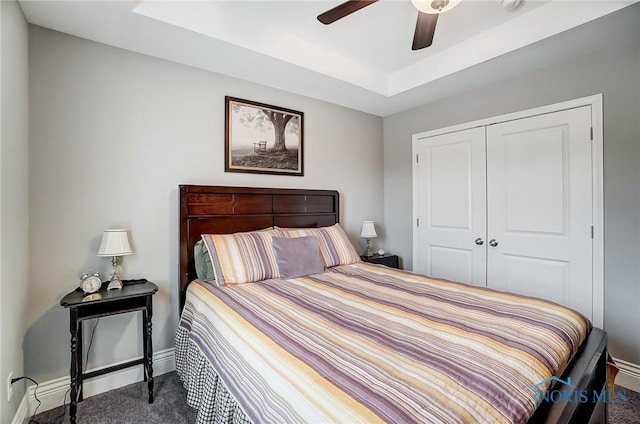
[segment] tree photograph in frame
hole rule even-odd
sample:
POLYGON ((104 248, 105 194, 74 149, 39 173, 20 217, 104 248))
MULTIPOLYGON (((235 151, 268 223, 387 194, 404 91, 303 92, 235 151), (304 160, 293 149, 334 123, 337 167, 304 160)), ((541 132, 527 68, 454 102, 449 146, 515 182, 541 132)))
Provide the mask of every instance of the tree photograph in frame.
POLYGON ((260 173, 303 176, 303 112, 288 109, 276 106, 225 96, 225 172, 237 172, 260 173))

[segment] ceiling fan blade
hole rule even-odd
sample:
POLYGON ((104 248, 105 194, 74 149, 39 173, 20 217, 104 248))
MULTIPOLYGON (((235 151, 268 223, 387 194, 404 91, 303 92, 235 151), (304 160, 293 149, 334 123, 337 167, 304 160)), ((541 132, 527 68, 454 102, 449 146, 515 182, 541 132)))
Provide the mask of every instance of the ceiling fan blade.
POLYGON ((326 25, 334 22, 369 5, 374 3, 379 0, 368 0, 364 1, 358 0, 350 0, 335 7, 319 15, 318 15, 317 19, 322 23, 326 25))
POLYGON ((413 42, 412 46, 412 50, 417 50, 428 47, 432 44, 437 21, 439 14, 430 14, 419 12, 417 19, 413 42))

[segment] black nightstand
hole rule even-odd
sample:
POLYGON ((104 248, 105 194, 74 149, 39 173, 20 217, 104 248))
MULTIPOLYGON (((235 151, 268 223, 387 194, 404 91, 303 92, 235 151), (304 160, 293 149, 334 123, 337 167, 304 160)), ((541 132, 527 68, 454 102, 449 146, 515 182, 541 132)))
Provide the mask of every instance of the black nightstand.
POLYGON ((153 380, 152 357, 152 297, 158 290, 157 285, 146 280, 133 284, 134 279, 129 283, 123 279, 124 288, 115 290, 106 290, 107 282, 103 284, 99 292, 86 297, 80 288, 62 297, 60 304, 70 310, 71 354, 71 366, 70 373, 71 381, 70 423, 76 423, 77 402, 83 400, 83 380, 140 364, 144 365, 144 380, 148 382, 149 398, 149 403, 153 403, 153 380), (143 357, 141 358, 87 373, 83 373, 82 356, 82 321, 90 319, 137 311, 141 311, 143 318, 143 357))
POLYGON ((365 262, 384 265, 394 268, 399 269, 399 258, 397 255, 387 254, 386 253, 382 255, 376 254, 369 257, 362 255, 361 259, 365 262))

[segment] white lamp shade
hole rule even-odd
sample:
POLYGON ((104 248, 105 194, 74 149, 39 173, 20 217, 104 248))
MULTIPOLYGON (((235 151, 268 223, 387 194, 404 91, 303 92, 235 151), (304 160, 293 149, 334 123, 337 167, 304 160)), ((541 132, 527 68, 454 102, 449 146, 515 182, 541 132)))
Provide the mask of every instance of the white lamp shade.
POLYGON ((417 9, 421 12, 431 14, 437 14, 445 12, 451 10, 461 2, 461 0, 450 0, 440 9, 437 7, 433 7, 439 3, 432 0, 411 0, 411 2, 414 6, 417 9))
POLYGON ((126 229, 108 229, 103 231, 103 237, 97 256, 123 256, 133 254, 129 242, 126 229))
POLYGON ((363 223, 360 237, 363 238, 373 238, 377 237, 377 235, 373 221, 364 221, 363 223))

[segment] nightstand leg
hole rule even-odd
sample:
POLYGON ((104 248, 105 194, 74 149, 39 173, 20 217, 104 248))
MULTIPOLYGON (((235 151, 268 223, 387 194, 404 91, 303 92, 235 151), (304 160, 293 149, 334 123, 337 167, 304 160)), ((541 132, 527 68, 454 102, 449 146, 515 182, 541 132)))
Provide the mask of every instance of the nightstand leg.
POLYGON ((78 349, 77 351, 78 337, 77 312, 73 307, 70 311, 70 322, 71 346, 70 387, 70 410, 69 408, 70 424, 76 424, 77 402, 77 392, 78 358, 78 349))
POLYGON ((83 321, 79 320, 77 323, 77 384, 78 389, 77 396, 77 401, 79 402, 83 401, 83 321))
POLYGON ((149 395, 149 403, 153 403, 154 399, 153 390, 154 390, 153 369, 153 359, 152 336, 152 316, 153 312, 152 307, 152 297, 151 295, 147 297, 147 305, 146 311, 143 311, 143 322, 145 326, 145 338, 146 342, 144 345, 144 352, 146 364, 145 368, 146 370, 149 395))
POLYGON ((146 309, 142 311, 142 330, 143 348, 144 364, 143 381, 148 382, 148 364, 147 360, 148 348, 147 327, 148 323, 147 313, 146 309))

